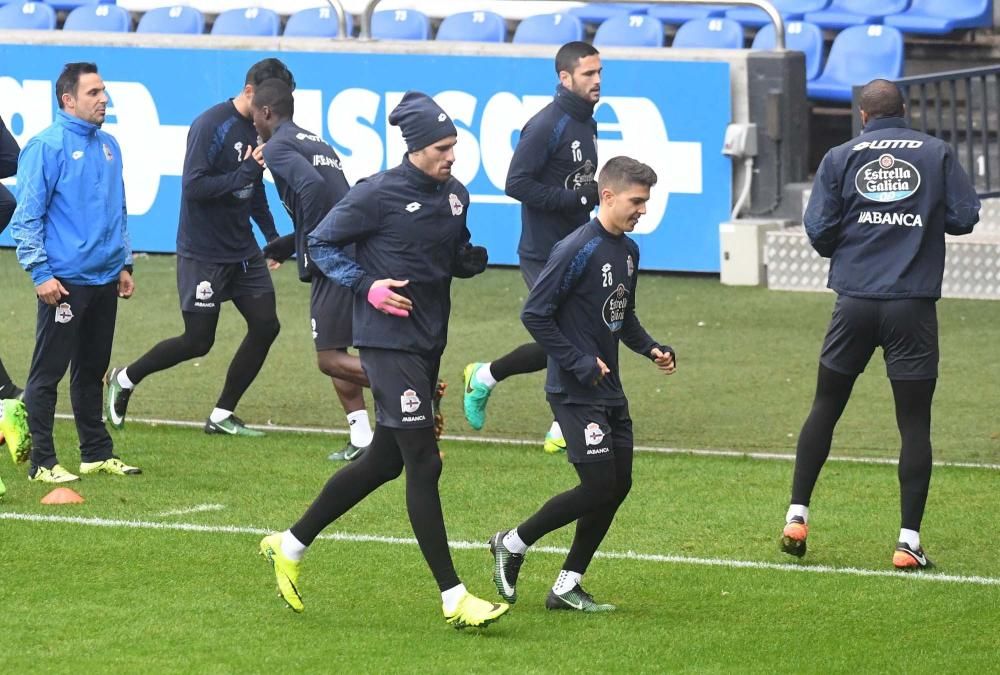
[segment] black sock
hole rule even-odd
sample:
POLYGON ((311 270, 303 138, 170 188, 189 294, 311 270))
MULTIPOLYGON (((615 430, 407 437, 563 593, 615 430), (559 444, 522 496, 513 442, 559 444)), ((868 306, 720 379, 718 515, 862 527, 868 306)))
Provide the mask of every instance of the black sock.
POLYGON ((919 532, 927 499, 932 469, 932 449, 930 439, 931 408, 936 379, 916 381, 892 380, 897 423, 901 439, 901 449, 898 467, 901 505, 901 527, 919 532))
POLYGON ((182 335, 161 341, 127 368, 127 373, 130 381, 137 385, 150 374, 166 370, 181 362, 207 354, 213 346, 219 314, 182 312, 185 329, 182 335))
POLYGON ((376 425, 372 442, 368 449, 360 458, 337 471, 328 481, 317 497, 299 520, 290 529, 295 538, 308 547, 321 531, 381 485, 398 477, 403 469, 403 460, 391 429, 376 425))
POLYGON ((792 486, 791 503, 808 506, 819 474, 829 454, 834 429, 847 404, 857 375, 845 375, 827 368, 821 364, 818 372, 816 392, 812 408, 799 435, 792 486))
POLYGON ((0 398, 11 398, 14 392, 17 388, 11 379, 1 360, 0 361, 0 398))
POLYGON ((235 354, 228 370, 224 386, 216 405, 220 409, 233 411, 244 394, 259 373, 270 349, 280 330, 280 325, 276 313, 274 292, 260 295, 248 296, 233 299, 234 304, 247 322, 247 333, 235 354))
MULTIPOLYGON (((615 446, 614 467, 615 484, 613 497, 604 507, 596 509, 580 517, 576 523, 576 529, 573 541, 562 569, 576 572, 582 575, 586 573, 589 564, 608 531, 619 507, 623 503, 631 488, 632 482, 632 459, 633 451, 632 447, 622 448, 615 446)), ((606 471, 598 465, 576 465, 577 467, 587 467, 591 470, 606 471)))
POLYGON ((490 371, 496 381, 501 381, 512 375, 531 373, 546 369, 547 358, 543 348, 536 343, 528 343, 518 347, 506 355, 493 361, 490 366, 490 371))

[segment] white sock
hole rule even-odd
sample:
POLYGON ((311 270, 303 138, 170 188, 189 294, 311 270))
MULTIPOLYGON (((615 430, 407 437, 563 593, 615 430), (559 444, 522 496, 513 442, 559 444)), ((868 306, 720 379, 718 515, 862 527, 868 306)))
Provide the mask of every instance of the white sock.
POLYGON ((919 532, 909 529, 901 528, 898 541, 905 543, 914 550, 918 550, 920 546, 920 539, 919 532))
POLYGON ((504 547, 508 549, 511 553, 522 554, 526 551, 528 547, 519 536, 516 528, 515 528, 508 531, 504 536, 502 542, 504 547))
POLYGON ((127 369, 123 367, 118 373, 116 378, 119 385, 126 389, 133 389, 135 385, 127 376, 127 369))
POLYGON ((220 423, 232 415, 232 411, 225 410, 218 408, 214 408, 210 415, 210 420, 214 423, 220 423))
POLYGON ((555 438, 563 438, 563 434, 560 426, 557 421, 553 421, 548 434, 555 438))
POLYGON ((350 431, 350 442, 357 447, 361 448, 366 447, 371 444, 373 437, 367 410, 362 409, 347 414, 347 419, 350 431))
POLYGON ((308 546, 303 544, 292 534, 290 530, 287 530, 282 533, 281 544, 281 550, 284 555, 291 560, 296 561, 301 561, 308 546))
POLYGON ((467 592, 466 587, 462 583, 451 588, 441 592, 443 609, 446 614, 451 614, 455 612, 461 600, 467 592))
POLYGON ((485 364, 476 371, 475 376, 476 381, 492 390, 497 385, 497 381, 494 377, 490 369, 491 363, 485 364))
POLYGON ((582 579, 582 575, 573 571, 561 570, 552 589, 555 594, 560 595, 572 590, 575 586, 579 584, 582 579))
POLYGON ((802 518, 804 522, 808 523, 808 506, 796 504, 791 504, 786 514, 786 523, 791 522, 793 517, 798 516, 802 518))

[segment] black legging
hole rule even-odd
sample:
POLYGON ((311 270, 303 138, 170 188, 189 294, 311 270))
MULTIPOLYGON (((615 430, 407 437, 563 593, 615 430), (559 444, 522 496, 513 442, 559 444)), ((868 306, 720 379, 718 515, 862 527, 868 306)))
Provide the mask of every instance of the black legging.
POLYGON ((543 348, 536 343, 527 343, 516 348, 504 356, 493 361, 490 367, 491 374, 499 382, 513 375, 531 373, 544 370, 547 364, 547 358, 543 348))
POLYGON ((633 447, 615 448, 613 461, 608 461, 573 464, 580 480, 579 485, 551 498, 533 515, 517 526, 517 534, 524 543, 530 546, 547 534, 576 520, 576 530, 571 547, 562 569, 584 574, 599 546, 606 535, 619 507, 623 503, 631 488, 633 447))
MULTIPOLYGON (((243 296, 234 299, 233 303, 246 321, 248 331, 235 354, 228 370, 224 387, 215 407, 233 411, 259 372, 270 349, 280 330, 280 325, 277 317, 274 292, 259 295, 243 296)), ((214 344, 219 314, 206 314, 182 311, 185 329, 183 334, 160 342, 127 368, 128 377, 136 386, 148 375, 168 369, 181 362, 207 354, 214 344)))
MULTIPOLYGON (((898 470, 901 506, 901 527, 919 531, 928 493, 932 464, 932 452, 930 440, 931 407, 936 379, 915 381, 901 380, 891 381, 901 442, 898 470)), ((833 431, 848 402, 857 375, 843 375, 820 364, 817 380, 817 387, 812 409, 804 424, 798 440, 792 490, 791 503, 809 506, 811 495, 821 470, 829 455, 833 431)))
POLYGON ((15 386, 3 364, 2 360, 0 360, 0 398, 8 398, 12 396, 15 386), (6 394, 11 394, 11 396, 7 396, 6 394))
POLYGON ((450 555, 438 488, 442 465, 432 428, 405 430, 387 428, 377 424, 371 445, 360 459, 343 467, 330 478, 318 496, 296 524, 289 528, 296 539, 308 547, 322 530, 383 484, 397 478, 405 467, 406 473, 406 500, 410 523, 421 550, 441 591, 452 588, 460 583, 450 555))

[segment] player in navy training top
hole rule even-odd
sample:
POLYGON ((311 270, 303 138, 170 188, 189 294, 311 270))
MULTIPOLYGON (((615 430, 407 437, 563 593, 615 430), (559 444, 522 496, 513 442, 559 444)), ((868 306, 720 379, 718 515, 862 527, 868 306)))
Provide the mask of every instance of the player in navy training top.
POLYGON ((894 83, 877 78, 863 87, 860 100, 861 136, 829 150, 819 166, 804 219, 805 229, 816 252, 830 259, 828 286, 838 294, 820 358, 815 398, 798 440, 790 503, 780 545, 785 552, 801 558, 806 552, 809 504, 815 484, 830 451, 834 429, 848 402, 856 379, 864 370, 877 346, 881 346, 893 393, 901 442, 898 472, 902 521, 892 564, 899 569, 919 569, 932 566, 921 545, 919 532, 927 499, 932 468, 931 408, 938 375, 939 348, 936 303, 940 296, 945 262, 945 234, 968 235, 979 220, 980 201, 951 144, 907 127, 903 94, 894 83))
POLYGON ((579 584, 631 486, 633 450, 632 422, 619 376, 617 343, 622 340, 632 351, 650 358, 667 375, 675 371, 674 350, 656 343, 642 327, 634 310, 640 249, 628 236, 644 212, 657 175, 646 165, 627 157, 614 157, 603 168, 599 176, 600 204, 598 216, 555 245, 521 312, 523 323, 548 356, 547 397, 566 437, 568 458, 579 476, 579 485, 548 500, 537 512, 515 528, 498 532, 489 540, 494 558, 494 580, 499 594, 510 603, 516 602, 516 580, 527 549, 547 533, 577 521, 572 547, 546 601, 546 608, 589 612, 612 611, 615 605, 598 603, 579 584))
MULTIPOLYGON (((0 117, 0 179, 15 175, 17 170, 17 162, 20 149, 16 141, 0 117)), ((14 197, 6 187, 0 184, 0 234, 7 227, 14 212, 16 205, 14 197)), ((0 399, 10 399, 22 397, 23 390, 14 383, 0 360, 0 399)))
POLYGON ((254 124, 263 142, 263 159, 273 178, 280 197, 294 224, 294 232, 271 241, 263 249, 272 270, 297 252, 297 269, 300 280, 311 283, 311 329, 320 371, 330 377, 348 420, 350 439, 343 449, 330 455, 330 459, 351 461, 358 458, 371 441, 372 435, 362 389, 370 384, 357 356, 348 354, 347 350, 352 344, 352 293, 324 276, 312 262, 306 249, 306 237, 349 189, 339 156, 321 137, 297 126, 292 120, 294 109, 293 91, 284 81, 273 79, 262 82, 256 89, 251 106, 254 124))
POLYGON ((400 126, 408 151, 401 165, 358 182, 308 237, 311 259, 326 276, 355 292, 353 339, 371 383, 377 417, 373 441, 362 457, 334 474, 306 512, 289 530, 265 537, 259 548, 272 564, 282 597, 296 611, 304 609, 298 588, 299 560, 321 531, 380 486, 406 472, 407 510, 416 539, 440 590, 445 621, 457 628, 488 625, 506 612, 509 605, 484 601, 470 594, 459 579, 449 552, 438 487, 442 466, 433 427, 432 400, 442 353, 445 347, 450 309, 450 286, 453 277, 470 277, 486 269, 486 249, 471 245, 466 221, 470 197, 464 185, 451 175, 458 133, 451 119, 430 97, 418 92, 407 92, 389 117, 390 124, 400 126), (355 258, 345 254, 344 246, 356 244, 355 258))
MULTIPOLYGON (((595 176, 597 164, 597 127, 592 113, 600 97, 602 68, 600 54, 591 44, 571 41, 560 48, 555 58, 555 68, 560 81, 553 100, 525 124, 511 161, 506 181, 506 193, 521 202, 521 236, 518 248, 521 272, 528 289, 532 288, 554 245, 588 221, 599 199, 595 176)), ((464 371, 464 409, 467 420, 474 429, 481 429, 485 421, 486 406, 491 392, 497 383, 515 374, 536 372, 546 367, 545 351, 536 343, 528 343, 491 362, 468 364, 464 371)), ((557 420, 547 433, 543 447, 546 452, 555 453, 565 450, 566 443, 557 420)))
POLYGON ((106 416, 114 428, 123 427, 129 399, 135 387, 149 375, 208 353, 213 345, 222 303, 230 299, 247 322, 247 333, 230 364, 222 392, 204 427, 205 433, 262 437, 263 432, 248 428, 234 412, 239 401, 258 374, 280 328, 276 312, 274 289, 267 266, 250 226, 251 216, 269 241, 278 237, 268 208, 262 180, 261 154, 255 129, 250 118, 250 105, 255 87, 267 79, 279 78, 294 88, 294 78, 281 61, 270 57, 257 63, 248 71, 242 91, 234 98, 213 106, 194 121, 189 130, 183 171, 180 216, 177 238, 177 282, 184 327, 181 335, 162 341, 125 368, 113 368, 107 375, 106 416))

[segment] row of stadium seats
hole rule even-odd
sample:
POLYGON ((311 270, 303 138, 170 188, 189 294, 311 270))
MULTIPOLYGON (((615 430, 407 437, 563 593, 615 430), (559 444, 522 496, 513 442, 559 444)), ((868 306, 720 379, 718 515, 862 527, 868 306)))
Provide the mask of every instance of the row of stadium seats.
MULTIPOLYGON (((882 24, 894 27, 904 32, 924 34, 946 34, 959 29, 992 27, 992 11, 991 0, 850 0, 770 0, 786 21, 806 21, 827 29, 837 30, 857 25, 882 24)), ((749 27, 759 27, 771 23, 766 13, 757 8, 720 5, 652 5, 641 3, 595 3, 568 11, 590 23, 598 24, 614 16, 627 15, 645 15, 669 24, 680 24, 692 19, 717 18, 729 18, 749 27)))

